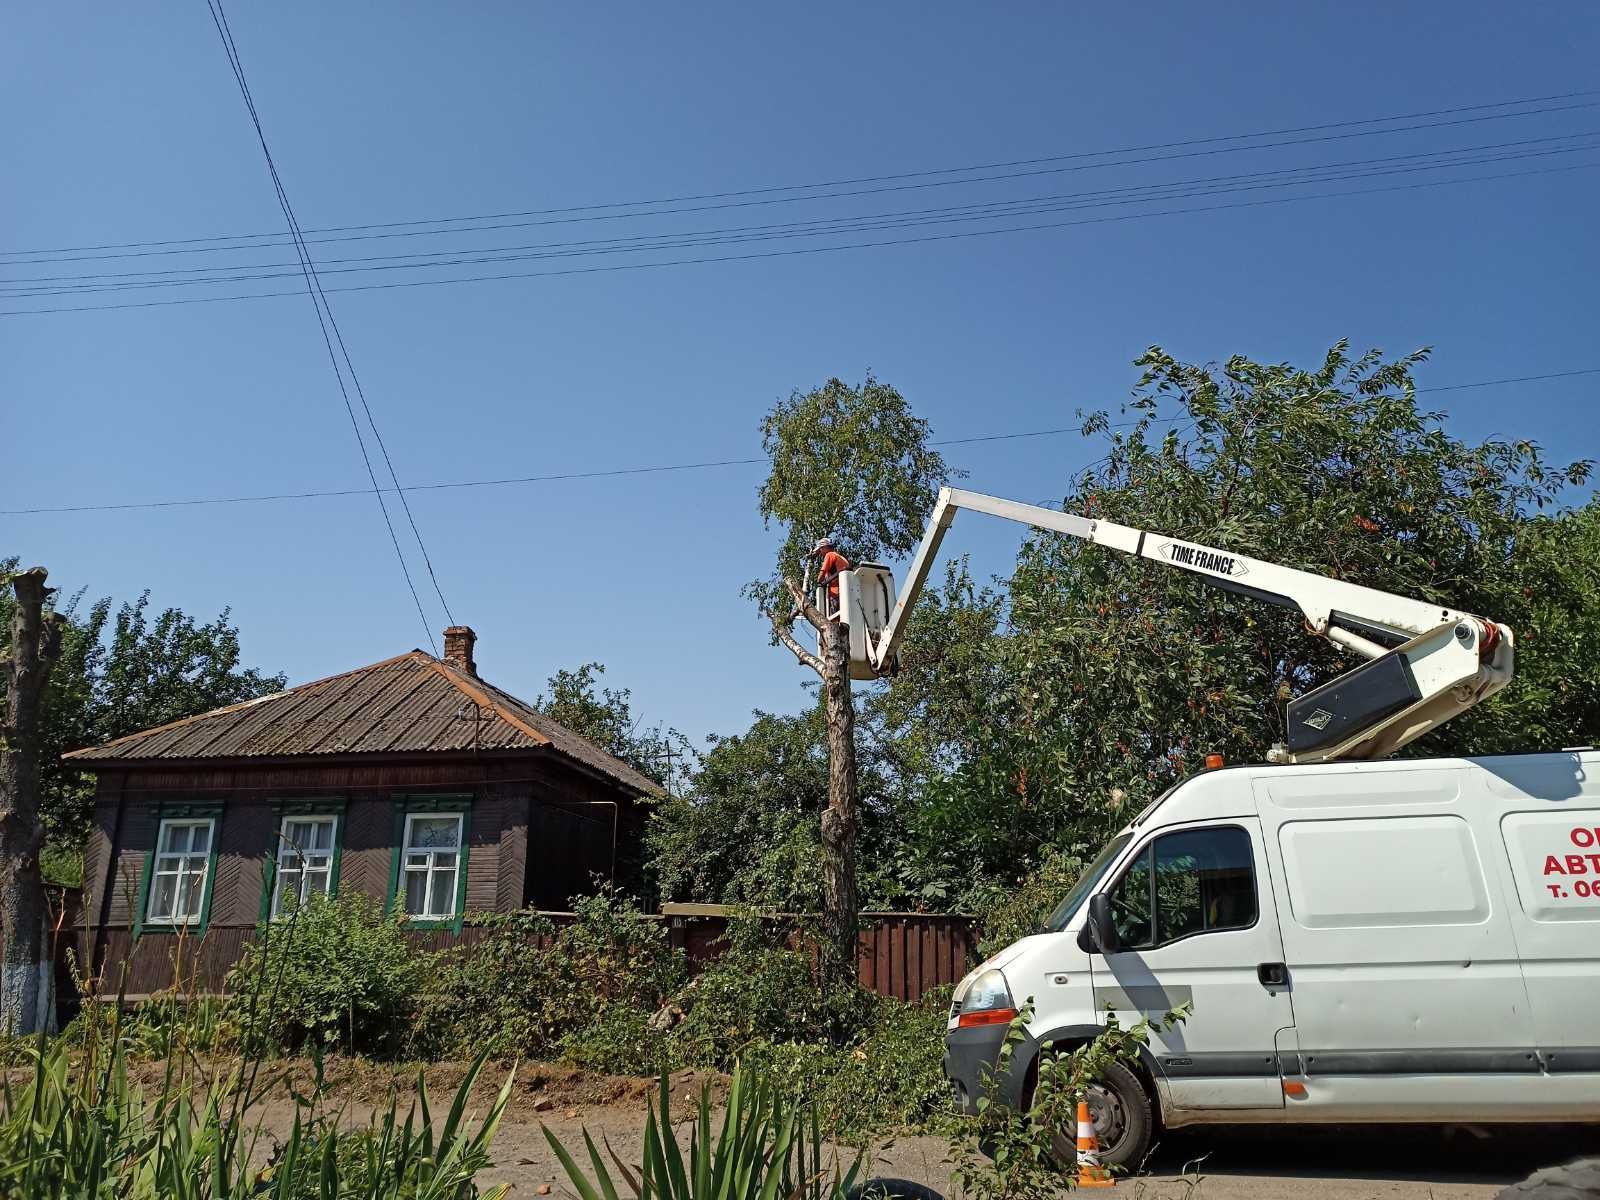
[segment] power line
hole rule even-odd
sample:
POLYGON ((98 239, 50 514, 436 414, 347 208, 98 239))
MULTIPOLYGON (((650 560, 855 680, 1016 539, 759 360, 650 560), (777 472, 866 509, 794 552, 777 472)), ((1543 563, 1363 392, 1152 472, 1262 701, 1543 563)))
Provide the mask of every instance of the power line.
MULTIPOLYGON (((362 292, 659 269, 672 267, 761 260, 970 239, 1016 233, 1051 231, 1066 228, 1251 208, 1313 200, 1352 197, 1563 173, 1600 167, 1600 162, 1375 187, 1138 213, 1127 213, 1065 221, 925 235, 913 237, 764 251, 732 255, 711 255, 637 263, 625 263, 542 271, 506 272, 329 287, 328 293, 362 292)), ((208 296, 84 305, 65 305, 41 308, 0 310, 0 317, 150 308, 274 298, 299 294, 291 290, 273 290, 208 296)))
MULTIPOLYGON (((1600 107, 1599 89, 1535 99, 1502 102, 1253 133, 1227 135, 1113 150, 1091 151, 1002 162, 806 184, 707 193, 642 201, 630 201, 331 227, 301 232, 341 236, 307 238, 308 244, 394 237, 431 236, 492 229, 598 220, 621 220, 765 205, 797 203, 921 189, 1006 181, 1052 174, 1255 151, 1467 125, 1600 107), (1481 115, 1377 129, 1355 130, 1349 127, 1470 112, 1481 115), (930 177, 1025 166, 1034 167, 1043 163, 1066 163, 1070 165, 967 178, 935 179, 930 177), (1217 143, 1310 132, 1320 135, 1272 142, 1225 146, 1217 143), (1182 151, 1093 163, 1083 160, 1166 150, 1182 151), (859 190, 818 193, 814 189, 883 183, 859 190), (705 200, 728 201, 694 207, 664 208, 659 206, 705 200), (1508 112, 1482 113, 1483 109, 1545 104, 1508 112), (521 223, 469 226, 469 222, 514 220, 521 223), (807 192, 796 196, 775 196, 774 192, 807 192), (1557 100, 1579 100, 1570 104, 1546 103, 1557 100), (1336 134, 1319 133, 1331 129, 1347 130, 1336 134), (422 229, 427 225, 451 226, 447 228, 422 229), (551 220, 519 221, 542 216, 551 220), (1186 150, 1195 146, 1211 146, 1204 150, 1186 150), (624 208, 644 211, 616 212, 624 208)), ((242 234, 205 238, 174 239, 33 250, 0 251, 9 257, 29 256, 6 265, 247 250, 286 244, 280 234, 242 234), (79 258, 47 258, 40 255, 73 254, 84 252, 79 258), (247 242, 252 244, 198 246, 194 243, 247 242), (130 253, 98 253, 126 249, 130 253)))
MULTIPOLYGON (((738 466, 759 465, 769 461, 763 456, 624 468, 612 468, 537 475, 406 485, 404 492, 454 490, 695 471, 738 466)), ((157 509, 332 498, 368 494, 369 489, 350 488, 283 493, 0 510, 0 516, 12 516, 157 509)), ((1413 394, 1463 390, 1522 383, 1550 381, 1600 374, 1600 366, 1547 373, 1435 386, 1413 389, 1413 394)), ((1019 432, 978 435, 936 441, 931 444, 940 447, 1048 437, 1083 433, 1082 424, 1019 432)), ((1106 428, 1129 428, 1139 421, 1118 422, 1106 428)), ((1166 423, 1184 418, 1159 418, 1166 423)))
MULTIPOLYGON (((239 53, 220 0, 207 0, 208 7, 256 132, 274 186, 274 190, 294 241, 308 291, 316 310, 319 326, 358 445, 409 591, 432 648, 438 654, 432 627, 423 609, 370 460, 329 334, 331 325, 369 423, 383 453, 395 490, 400 490, 398 479, 362 390, 352 362, 301 235, 300 228, 270 150, 243 68, 239 53)), ((447 616, 455 623, 440 589, 419 530, 412 519, 411 526, 447 616)), ((403 490, 399 493, 408 518, 412 516, 403 490)))
MULTIPOLYGON (((659 251, 665 249, 832 235, 847 232, 916 227, 958 221, 998 220, 1013 215, 1029 215, 1347 181, 1580 152, 1600 148, 1600 141, 1554 147, 1550 145, 1600 135, 1600 129, 1468 147, 1071 193, 1057 193, 1000 201, 807 220, 596 239, 324 259, 316 266, 319 275, 391 270, 420 270, 495 262, 659 251)), ((17 299, 168 287, 193 287, 285 277, 267 272, 299 264, 272 262, 206 267, 0 278, 0 293, 17 299), (217 277, 219 271, 246 272, 217 277)))

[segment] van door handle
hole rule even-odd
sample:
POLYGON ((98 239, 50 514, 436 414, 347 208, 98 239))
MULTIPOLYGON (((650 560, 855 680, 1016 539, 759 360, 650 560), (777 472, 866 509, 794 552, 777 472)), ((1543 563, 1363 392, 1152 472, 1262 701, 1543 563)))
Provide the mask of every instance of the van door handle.
POLYGON ((1289 977, 1286 964, 1279 962, 1258 963, 1257 972, 1259 981, 1265 988, 1284 988, 1288 985, 1289 977))

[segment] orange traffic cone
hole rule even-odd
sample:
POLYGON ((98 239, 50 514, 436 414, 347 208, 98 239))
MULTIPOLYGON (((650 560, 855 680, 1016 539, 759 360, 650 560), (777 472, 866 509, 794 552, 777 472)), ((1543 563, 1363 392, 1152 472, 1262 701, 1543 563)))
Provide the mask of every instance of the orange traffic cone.
POLYGON ((1077 1186, 1081 1188, 1096 1188, 1113 1187, 1114 1183, 1105 1167, 1100 1164, 1098 1158, 1098 1141, 1086 1101, 1080 1100, 1077 1106, 1077 1186))

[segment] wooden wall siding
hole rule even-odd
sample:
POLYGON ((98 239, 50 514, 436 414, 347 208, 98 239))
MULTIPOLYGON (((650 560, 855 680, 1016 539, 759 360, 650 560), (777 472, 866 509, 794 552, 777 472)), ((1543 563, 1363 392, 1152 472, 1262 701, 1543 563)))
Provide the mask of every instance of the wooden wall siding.
POLYGON ((440 761, 384 761, 368 763, 345 763, 308 760, 288 764, 266 765, 175 766, 156 769, 131 769, 127 776, 127 796, 130 801, 155 792, 211 793, 234 798, 320 795, 362 791, 396 791, 465 788, 484 781, 518 779, 550 771, 547 761, 523 756, 500 758, 445 758, 440 761))
POLYGON ((612 811, 607 804, 576 808, 548 801, 536 794, 532 803, 528 836, 529 851, 526 875, 525 904, 547 910, 567 910, 573 897, 591 893, 594 889, 594 875, 609 876, 612 856, 612 811))
POLYGON ((91 827, 86 841, 83 878, 84 890, 83 899, 84 911, 93 922, 102 916, 102 907, 111 884, 110 871, 118 808, 114 796, 109 802, 104 799, 105 780, 101 779, 101 796, 97 798, 91 827))
MULTIPOLYGON (((974 926, 969 917, 924 914, 864 914, 857 974, 863 987, 910 1003, 920 999, 929 989, 957 982, 969 967, 974 926)), ((121 989, 131 998, 142 998, 172 987, 175 972, 187 991, 222 993, 227 972, 246 944, 260 936, 254 926, 212 927, 200 938, 151 933, 135 940, 126 928, 102 931, 102 997, 111 998, 121 989)), ((689 918, 669 922, 669 940, 686 951, 694 968, 700 968, 720 954, 725 923, 719 918, 689 918)), ((490 934, 488 928, 468 925, 458 935, 447 930, 409 930, 405 936, 419 952, 453 948, 469 949, 490 934)), ((570 913, 547 913, 557 926, 571 920, 570 913)))
POLYGON ((117 849, 114 868, 109 884, 110 892, 106 922, 113 925, 131 925, 138 900, 139 887, 146 856, 156 837, 157 823, 153 810, 146 804, 130 803, 123 813, 120 844, 117 849))
POLYGON ((267 855, 276 848, 278 829, 277 813, 264 801, 254 800, 248 803, 227 805, 216 826, 217 847, 216 874, 213 883, 210 921, 222 925, 252 925, 260 918, 265 884, 265 863, 267 855))
POLYGON ((386 900, 392 871, 396 819, 393 801, 386 795, 380 799, 367 796, 353 796, 347 801, 340 868, 340 891, 361 893, 382 902, 386 900))
POLYGON ((528 868, 528 817, 530 804, 527 792, 517 788, 504 797, 505 810, 502 816, 498 854, 498 870, 494 910, 501 912, 515 911, 526 903, 528 868))
POLYGON ((482 789, 473 806, 468 824, 468 843, 470 850, 467 861, 466 897, 465 906, 467 911, 494 911, 498 902, 499 888, 499 853, 501 829, 509 809, 501 789, 490 785, 482 789))

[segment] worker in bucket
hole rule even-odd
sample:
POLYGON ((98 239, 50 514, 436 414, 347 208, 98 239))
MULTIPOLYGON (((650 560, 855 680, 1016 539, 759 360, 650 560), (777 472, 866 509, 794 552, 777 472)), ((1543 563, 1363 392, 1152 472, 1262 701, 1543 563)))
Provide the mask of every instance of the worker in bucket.
POLYGON ((818 562, 818 583, 826 586, 828 599, 826 616, 831 620, 839 616, 839 600, 840 574, 850 569, 850 562, 835 550, 830 536, 825 535, 816 542, 810 557, 818 562))

